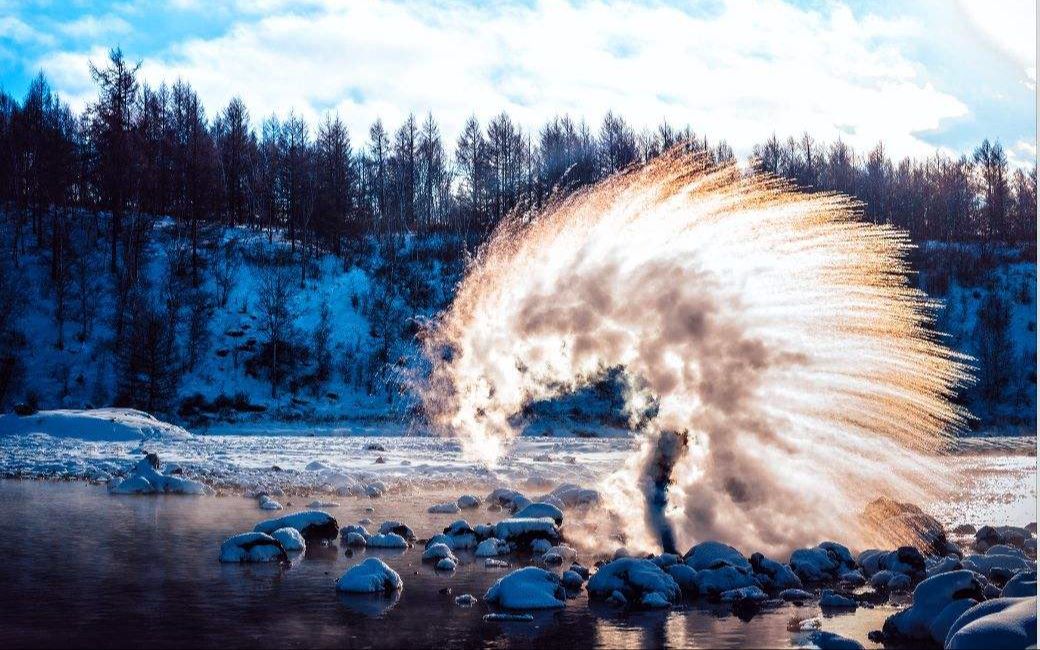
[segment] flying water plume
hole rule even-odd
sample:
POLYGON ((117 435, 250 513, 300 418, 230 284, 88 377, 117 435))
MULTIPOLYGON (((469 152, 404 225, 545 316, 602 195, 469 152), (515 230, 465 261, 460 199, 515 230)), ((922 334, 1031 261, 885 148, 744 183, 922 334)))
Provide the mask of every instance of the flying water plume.
POLYGON ((527 404, 572 392, 620 366, 632 381, 625 400, 641 443, 626 465, 600 482, 605 506, 620 523, 630 549, 657 550, 712 538, 764 552, 781 552, 830 537, 866 544, 870 534, 855 517, 865 503, 880 494, 920 502, 943 485, 942 465, 933 454, 943 439, 963 425, 965 414, 950 401, 958 385, 969 379, 965 361, 943 346, 930 327, 935 305, 907 283, 909 241, 902 231, 857 220, 855 203, 840 195, 799 193, 778 179, 741 173, 735 166, 713 167, 701 156, 675 151, 557 201, 538 214, 504 221, 470 267, 450 308, 438 318, 425 340, 433 371, 421 392, 427 413, 441 430, 459 438, 468 457, 493 465, 518 433, 511 423, 527 404))

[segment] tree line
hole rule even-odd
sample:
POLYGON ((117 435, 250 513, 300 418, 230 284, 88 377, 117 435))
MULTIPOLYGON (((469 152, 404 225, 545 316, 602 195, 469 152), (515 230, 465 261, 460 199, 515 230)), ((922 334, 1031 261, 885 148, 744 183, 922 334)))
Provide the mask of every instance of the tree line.
MULTIPOLYGON (((98 273, 107 268, 112 294, 111 348, 118 354, 121 401, 153 409, 168 399, 181 371, 191 370, 205 347, 206 324, 215 304, 225 305, 235 260, 233 252, 214 244, 219 226, 237 226, 284 238, 291 250, 278 263, 280 277, 295 266, 301 285, 308 265, 320 252, 348 256, 363 242, 375 242, 389 269, 389 291, 398 283, 409 304, 426 308, 415 273, 397 259, 418 241, 438 239, 460 244, 450 253, 457 263, 485 239, 503 217, 517 209, 537 209, 554 195, 587 185, 679 145, 719 163, 736 160, 729 145, 665 123, 653 129, 638 129, 612 111, 596 126, 564 114, 528 131, 503 112, 484 124, 470 116, 454 143, 447 143, 433 115, 409 116, 393 129, 378 119, 359 140, 351 134, 340 116, 331 113, 313 125, 293 113, 256 120, 237 97, 211 115, 187 80, 150 87, 118 48, 90 70, 98 97, 77 113, 59 98, 41 72, 20 101, 0 89, 0 246, 6 249, 0 266, 0 398, 17 380, 17 357, 11 325, 27 297, 15 266, 25 251, 39 252, 47 264, 58 348, 64 347, 66 320, 76 323, 75 338, 88 339, 99 309, 94 290, 98 273), (159 223, 171 224, 179 235, 168 243, 171 272, 150 287, 142 278, 150 232, 159 223), (216 296, 204 287, 208 277, 220 288, 216 296)), ((1017 245, 1036 255, 1036 170, 1013 169, 1001 144, 985 141, 969 155, 892 160, 881 143, 862 155, 840 140, 828 144, 805 135, 783 139, 774 136, 754 147, 750 167, 787 178, 803 189, 841 191, 862 200, 864 219, 905 228, 915 241, 981 244, 983 249, 1017 245)), ((278 306, 288 278, 262 282, 258 305, 268 329, 268 363, 274 394, 283 362, 295 359, 278 306)), ((401 327, 385 296, 370 307, 385 344, 380 360, 390 363, 390 331, 401 327)), ((325 358, 318 375, 330 372, 325 358)))
MULTIPOLYGON (((41 72, 21 102, 0 91, 0 200, 13 224, 16 246, 27 232, 52 246, 54 266, 61 264, 61 220, 74 207, 108 213, 109 269, 134 272, 142 230, 141 215, 174 217, 189 233, 192 271, 197 275, 200 226, 209 223, 284 230, 289 241, 306 252, 321 249, 339 253, 345 241, 373 234, 389 240, 399 235, 446 231, 479 239, 516 206, 538 207, 555 192, 592 183, 631 164, 644 162, 676 144, 704 151, 717 162, 733 160, 733 151, 724 141, 714 146, 691 131, 667 125, 638 132, 620 116, 608 112, 598 129, 568 116, 554 117, 535 132, 525 131, 504 112, 484 125, 471 116, 450 151, 433 116, 410 116, 393 132, 379 119, 357 145, 339 115, 329 115, 313 128, 296 114, 267 117, 256 130, 247 107, 236 97, 210 118, 188 81, 150 88, 119 49, 114 49, 103 67, 91 66, 99 97, 77 116, 52 91, 41 72)), ((755 167, 794 180, 801 188, 843 191, 863 200, 867 219, 904 228, 917 240, 1018 243, 1035 240, 1036 173, 1010 168, 1002 146, 985 141, 970 156, 891 160, 881 143, 862 157, 841 140, 826 145, 807 135, 782 141, 775 136, 754 148, 755 167)))

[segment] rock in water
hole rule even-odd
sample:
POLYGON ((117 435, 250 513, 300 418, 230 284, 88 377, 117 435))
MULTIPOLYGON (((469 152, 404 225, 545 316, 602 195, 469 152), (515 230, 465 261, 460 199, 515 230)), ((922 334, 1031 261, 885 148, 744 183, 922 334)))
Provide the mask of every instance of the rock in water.
POLYGON ((401 589, 404 585, 399 575, 379 558, 369 558, 348 569, 339 579, 336 584, 336 589, 343 592, 354 593, 388 593, 401 589))
POLYGON ((306 539, 318 539, 331 540, 337 537, 339 529, 336 519, 327 513, 319 510, 308 510, 260 522, 254 527, 254 531, 270 534, 281 528, 289 527, 297 530, 306 539))
POLYGON ((558 608, 565 606, 566 591, 555 574, 536 567, 527 567, 513 571, 496 581, 483 597, 486 602, 508 609, 535 609, 558 608))
POLYGON ((301 552, 306 550, 306 544, 304 538, 296 529, 290 527, 286 527, 275 530, 270 536, 276 539, 287 552, 301 552))
POLYGON ((224 563, 258 563, 287 561, 288 557, 282 545, 273 537, 263 533, 253 532, 233 536, 224 541, 221 546, 219 560, 224 563))

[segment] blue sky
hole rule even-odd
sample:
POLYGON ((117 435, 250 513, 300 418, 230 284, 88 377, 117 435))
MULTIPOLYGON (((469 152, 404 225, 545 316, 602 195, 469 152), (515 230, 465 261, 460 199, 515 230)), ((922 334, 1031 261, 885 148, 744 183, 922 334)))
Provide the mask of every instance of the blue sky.
POLYGON ((954 153, 968 151, 984 137, 1000 139, 1015 164, 1035 164, 1035 4, 1031 1, 925 0, 917 2, 730 0, 675 4, 663 2, 535 0, 519 3, 406 2, 385 0, 362 2, 255 0, 86 1, 0 0, 0 87, 20 97, 34 73, 43 69, 54 87, 76 108, 93 98, 87 64, 117 44, 142 66, 142 76, 151 84, 185 78, 197 88, 211 114, 235 95, 243 97, 256 119, 293 110, 311 120, 337 110, 360 142, 377 115, 393 126, 408 113, 432 111, 451 138, 471 112, 485 120, 504 109, 528 127, 563 111, 598 121, 608 108, 621 112, 638 127, 653 127, 664 119, 730 142, 740 154, 775 131, 782 136, 807 130, 823 140, 839 137, 864 150, 882 139, 893 155, 928 155, 939 149, 954 153))

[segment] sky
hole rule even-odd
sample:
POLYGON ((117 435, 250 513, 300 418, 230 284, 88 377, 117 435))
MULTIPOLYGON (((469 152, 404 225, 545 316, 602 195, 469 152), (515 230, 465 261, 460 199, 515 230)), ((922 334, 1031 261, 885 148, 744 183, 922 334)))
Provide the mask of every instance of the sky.
POLYGON ((881 141, 893 156, 969 153, 984 137, 1001 141, 1015 166, 1036 165, 1036 8, 1034 0, 713 0, 677 3, 624 0, 487 2, 216 0, 0 0, 0 88, 20 98, 34 75, 42 70, 62 97, 78 110, 95 98, 88 62, 103 63, 109 49, 118 45, 131 60, 141 62, 141 75, 149 84, 185 79, 197 89, 211 116, 236 95, 245 100, 255 122, 293 110, 313 123, 334 111, 349 125, 355 142, 363 142, 373 120, 380 116, 392 129, 409 113, 433 114, 450 140, 472 113, 484 122, 504 110, 526 127, 536 127, 551 116, 565 113, 597 123, 608 109, 622 114, 638 129, 666 121, 730 143, 740 156, 774 133, 782 137, 807 131, 821 140, 840 138, 863 152, 881 141))

